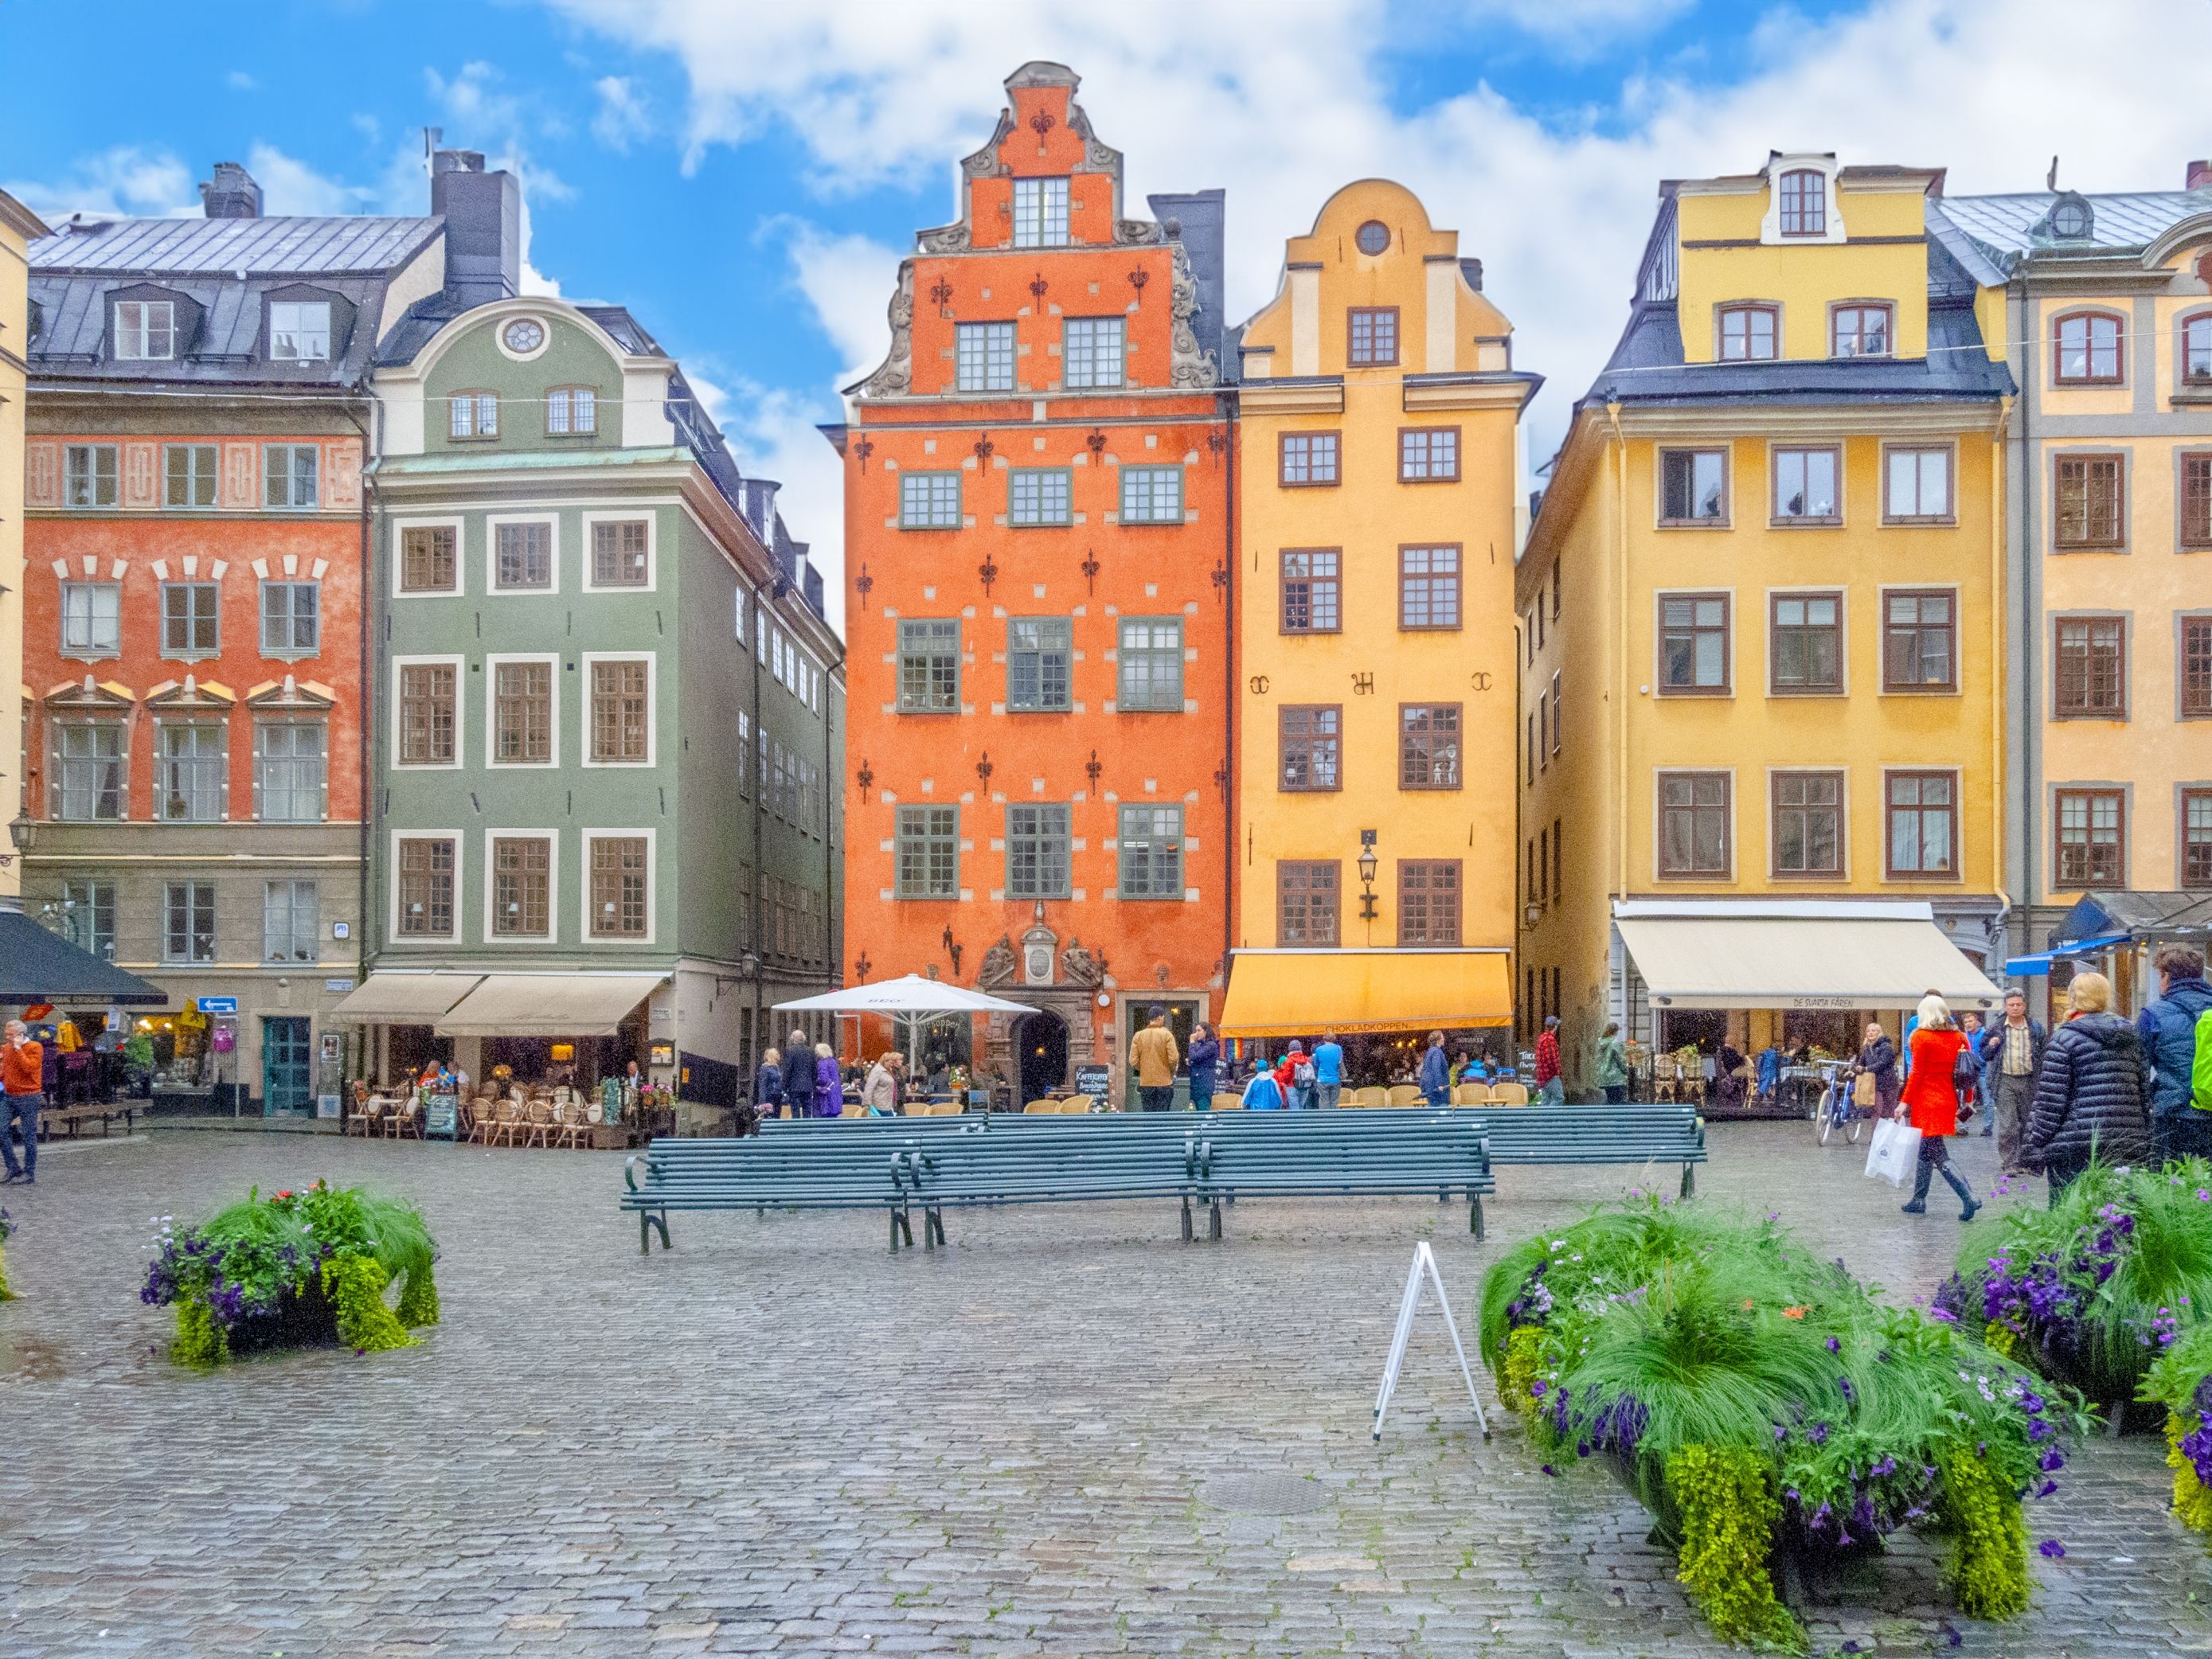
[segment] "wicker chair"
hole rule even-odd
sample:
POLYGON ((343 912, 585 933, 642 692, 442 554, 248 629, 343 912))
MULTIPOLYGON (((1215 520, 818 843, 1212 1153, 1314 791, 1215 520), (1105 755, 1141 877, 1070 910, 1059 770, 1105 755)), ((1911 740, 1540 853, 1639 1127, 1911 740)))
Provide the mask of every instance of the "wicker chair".
POLYGON ((1370 1085, 1356 1089, 1349 1098, 1348 1104, 1358 1108, 1379 1108, 1389 1104, 1389 1091, 1379 1085, 1370 1085))
POLYGON ((526 1146, 550 1146, 550 1131, 554 1120, 555 1106, 543 1102, 532 1102, 526 1109, 526 1123, 522 1144, 526 1146))
POLYGON ((422 1108, 417 1100, 410 1098, 400 1103, 387 1119, 388 1133, 392 1138, 421 1137, 422 1108))
POLYGON ((1392 1085, 1388 1091, 1388 1103, 1392 1107, 1411 1107, 1421 1103, 1422 1092, 1419 1086, 1410 1084, 1392 1085))
POLYGON ((1490 1088, 1486 1084, 1463 1083, 1454 1087, 1451 1097, 1454 1105, 1474 1106, 1489 1103, 1492 1098, 1490 1088))
POLYGON ((1495 1083, 1491 1087, 1491 1103, 1504 1106, 1526 1106, 1528 1097, 1527 1086, 1516 1081, 1495 1083))

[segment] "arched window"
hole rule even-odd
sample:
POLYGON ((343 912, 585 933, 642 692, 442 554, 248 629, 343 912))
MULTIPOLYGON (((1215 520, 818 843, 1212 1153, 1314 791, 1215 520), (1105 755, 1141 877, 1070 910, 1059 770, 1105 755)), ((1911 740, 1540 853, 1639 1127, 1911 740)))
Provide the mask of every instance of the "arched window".
POLYGON ((1826 234, 1826 177, 1816 169, 1796 169, 1784 173, 1781 179, 1780 231, 1784 236, 1818 236, 1826 234))
POLYGON ((2061 385, 2117 385, 2123 381, 2122 324, 2118 315, 2100 312, 2083 312, 2061 316, 2054 324, 2054 380, 2061 385))
POLYGON ((2185 383, 2193 386, 2212 385, 2212 312, 2187 318, 2182 325, 2182 378, 2185 383))
POLYGON ((1772 360, 1778 356, 1778 307, 1766 303, 1733 303, 1719 308, 1719 357, 1723 362, 1772 360))

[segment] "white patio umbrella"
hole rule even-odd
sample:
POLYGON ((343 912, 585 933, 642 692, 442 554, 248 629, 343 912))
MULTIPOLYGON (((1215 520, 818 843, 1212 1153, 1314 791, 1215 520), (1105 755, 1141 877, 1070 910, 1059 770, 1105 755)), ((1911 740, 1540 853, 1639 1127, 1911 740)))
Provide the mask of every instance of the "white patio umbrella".
POLYGON ((1036 1011, 1030 1006, 916 975, 909 975, 884 981, 863 984, 775 1005, 775 1012, 825 1012, 857 1016, 873 1012, 906 1022, 908 1069, 914 1067, 919 1025, 928 1018, 952 1014, 996 1013, 1019 1014, 1036 1011))

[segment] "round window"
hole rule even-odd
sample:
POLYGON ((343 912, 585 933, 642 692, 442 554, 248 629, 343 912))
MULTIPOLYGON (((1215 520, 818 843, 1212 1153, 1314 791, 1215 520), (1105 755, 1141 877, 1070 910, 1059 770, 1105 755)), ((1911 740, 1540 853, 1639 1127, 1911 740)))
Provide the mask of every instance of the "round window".
POLYGON ((507 324, 503 331, 502 339, 508 350, 519 354, 526 354, 536 351, 544 340, 545 331, 543 325, 533 318, 517 319, 507 324))
POLYGON ((1371 256, 1380 255, 1388 250, 1390 239, 1389 228, 1380 222, 1371 220, 1361 225, 1356 234, 1357 246, 1363 253, 1371 256))

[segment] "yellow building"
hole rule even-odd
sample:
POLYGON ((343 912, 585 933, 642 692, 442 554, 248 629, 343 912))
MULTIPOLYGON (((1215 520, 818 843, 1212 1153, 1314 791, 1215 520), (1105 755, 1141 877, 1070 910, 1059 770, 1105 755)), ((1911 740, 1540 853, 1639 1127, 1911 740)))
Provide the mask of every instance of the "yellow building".
MULTIPOLYGON (((14 198, 0 191, 0 687, 20 687, 22 681, 23 520, 25 490, 25 401, 28 353, 28 242, 50 234, 47 227, 14 198)), ((21 710, 27 690, 0 696, 0 816, 12 821, 23 809, 21 710)), ((0 848, 0 896, 20 893, 20 872, 13 847, 0 848)))
POLYGON ((2013 382, 1981 338, 1974 283, 1927 233, 1923 217, 1940 172, 1839 165, 1832 155, 1774 155, 1757 173, 1664 185, 1626 329, 1607 369, 1577 404, 1516 571, 1521 617, 1522 1036, 1559 1013, 1571 1090, 1593 1087, 1592 1050, 1607 1020, 1651 1048, 1851 1049, 1869 1016, 1891 1024, 1930 987, 1981 1007, 1995 995, 1984 971, 2002 959, 2005 640, 2002 443, 2013 382))
POLYGON ((1239 564, 1232 586, 1238 622, 1237 952, 1222 1024, 1232 1036, 1504 1024, 1510 1016, 1514 879, 1512 560, 1522 527, 1518 417, 1540 380, 1511 367, 1511 325, 1483 292, 1480 262, 1460 257, 1457 232, 1434 228, 1417 197, 1388 179, 1349 184, 1325 204, 1310 234, 1289 240, 1279 292, 1246 326, 1242 340, 1239 564))
MULTIPOLYGON (((2015 597, 2009 698, 2014 752, 2007 865, 2016 907, 2015 944, 2033 952, 2052 939, 2134 932, 2139 941, 2203 929, 2212 918, 2212 162, 2188 162, 2179 191, 2097 194, 2055 190, 1933 201, 1929 227, 1981 286, 1981 313, 1993 346, 2002 346, 2022 392, 2012 425, 2010 546, 2015 597), (2087 894, 2098 901, 2069 927, 2066 911, 2087 894)), ((2130 1007, 2156 988, 2130 949, 2108 962, 2130 1007)))

